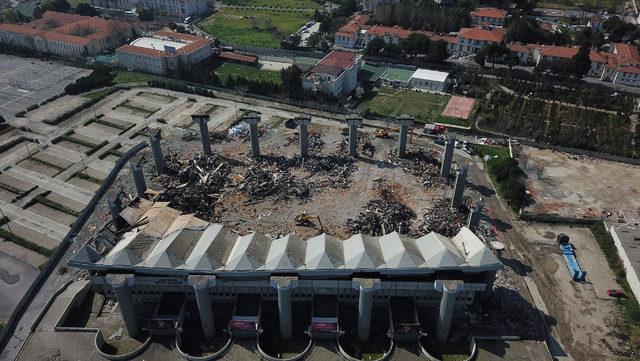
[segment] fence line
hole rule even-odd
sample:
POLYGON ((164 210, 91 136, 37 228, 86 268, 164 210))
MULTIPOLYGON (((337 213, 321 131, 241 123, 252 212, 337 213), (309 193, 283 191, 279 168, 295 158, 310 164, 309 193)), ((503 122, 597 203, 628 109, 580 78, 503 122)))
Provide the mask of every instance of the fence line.
POLYGON ((18 303, 0 335, 0 350, 4 350, 12 336, 19 322, 26 312, 31 303, 67 251, 94 211, 99 202, 113 184, 122 169, 132 157, 147 146, 147 142, 141 142, 132 148, 117 161, 114 167, 108 175, 103 181, 100 187, 82 212, 65 237, 45 264, 39 274, 18 303))

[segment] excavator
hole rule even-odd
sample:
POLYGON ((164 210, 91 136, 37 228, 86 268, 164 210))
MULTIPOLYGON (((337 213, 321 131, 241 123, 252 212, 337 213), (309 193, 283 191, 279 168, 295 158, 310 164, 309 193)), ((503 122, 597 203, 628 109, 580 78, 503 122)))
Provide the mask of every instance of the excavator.
MULTIPOLYGON (((388 139, 391 132, 399 132, 399 128, 385 128, 381 129, 376 129, 374 132, 374 136, 378 138, 384 139, 388 139)), ((412 127, 409 131, 409 143, 412 143, 413 132, 413 128, 412 127)))
POLYGON ((301 213, 295 216, 294 219, 296 223, 296 225, 300 226, 311 227, 315 227, 315 223, 312 221, 316 218, 322 231, 323 227, 319 216, 314 216, 305 211, 301 213))

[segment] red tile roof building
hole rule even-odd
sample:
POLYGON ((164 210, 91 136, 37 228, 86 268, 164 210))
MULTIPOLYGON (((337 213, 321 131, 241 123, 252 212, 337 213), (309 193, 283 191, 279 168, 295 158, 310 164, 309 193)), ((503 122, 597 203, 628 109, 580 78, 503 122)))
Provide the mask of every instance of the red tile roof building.
POLYGON ((303 85, 305 89, 316 91, 320 91, 337 97, 349 94, 357 87, 357 74, 362 65, 362 55, 352 52, 334 50, 325 57, 307 73, 303 79, 303 85))
POLYGON ((42 18, 22 25, 0 24, 0 43, 30 49, 35 51, 69 57, 79 58, 98 54, 103 51, 116 48, 132 35, 132 29, 130 25, 124 22, 103 19, 98 17, 92 17, 48 11, 43 14, 42 18))
POLYGON ((177 70, 179 65, 193 65, 211 57, 213 53, 211 40, 192 35, 166 31, 159 31, 154 33, 150 36, 137 39, 130 44, 124 45, 120 47, 116 50, 116 55, 121 66, 131 69, 156 74, 166 74, 171 72, 177 70))
POLYGON ((470 15, 472 19, 473 24, 477 25, 486 24, 490 24, 496 26, 503 26, 508 13, 504 10, 488 7, 481 7, 483 8, 478 8, 471 12, 470 15))
POLYGON ((472 28, 461 28, 457 35, 457 40, 454 51, 457 55, 465 55, 476 54, 481 49, 491 43, 498 44, 502 43, 506 32, 504 28, 484 27, 474 27, 472 28))

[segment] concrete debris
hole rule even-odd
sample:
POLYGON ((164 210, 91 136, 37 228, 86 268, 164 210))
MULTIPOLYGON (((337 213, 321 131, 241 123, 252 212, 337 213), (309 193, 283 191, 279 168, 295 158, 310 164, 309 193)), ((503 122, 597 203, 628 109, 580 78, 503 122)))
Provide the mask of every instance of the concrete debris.
POLYGON ((414 236, 418 237, 433 231, 448 237, 451 237, 458 233, 460 229, 464 224, 464 220, 463 215, 452 208, 447 200, 443 199, 440 199, 435 201, 434 205, 424 214, 421 224, 418 226, 414 236))
POLYGON ((494 298, 499 304, 496 316, 504 320, 494 320, 493 324, 500 324, 504 328, 507 334, 516 334, 525 339, 530 339, 539 340, 544 339, 546 333, 538 315, 537 308, 529 302, 515 280, 517 276, 511 268, 505 267, 504 269, 497 271, 493 287, 494 291, 494 298))
MULTIPOLYGON (((309 150, 314 152, 318 152, 322 150, 325 146, 325 142, 321 138, 321 134, 317 133, 310 133, 308 138, 309 150)), ((298 146, 300 143, 300 137, 297 132, 296 134, 286 137, 286 141, 285 146, 289 146, 297 144, 298 146)))
POLYGON ((353 160, 344 156, 328 155, 303 159, 297 156, 292 158, 263 156, 252 165, 244 177, 244 182, 239 186, 248 197, 247 204, 258 203, 269 197, 275 196, 279 200, 297 198, 304 203, 318 190, 323 187, 340 188, 348 188, 351 182, 351 175, 357 169, 353 160), (310 175, 305 177, 295 177, 289 172, 292 170, 302 170, 310 175), (314 181, 306 181, 314 176, 320 176, 314 181))
POLYGON ((198 217, 207 221, 215 221, 217 218, 214 211, 214 204, 221 196, 221 191, 225 186, 232 167, 216 155, 204 155, 199 153, 189 158, 177 153, 167 153, 164 158, 166 165, 166 172, 155 179, 166 189, 157 200, 162 201, 169 201, 171 207, 178 209, 184 213, 194 213, 198 217))
POLYGON ((297 198, 304 203, 310 198, 310 192, 309 185, 293 177, 290 173, 287 167, 277 161, 269 159, 261 159, 252 165, 244 177, 244 183, 240 184, 240 188, 248 197, 247 204, 259 203, 269 197, 276 198, 276 201, 297 198))
MULTIPOLYGON (((239 138, 243 142, 248 142, 250 139, 250 129, 249 124, 245 123, 246 122, 242 122, 232 127, 228 131, 228 137, 231 138, 235 137, 239 138)), ((263 126, 259 126, 258 129, 259 138, 260 137, 267 133, 267 128, 263 126)))
POLYGON ((438 159, 440 156, 434 149, 420 149, 406 152, 404 158, 398 158, 395 150, 390 150, 387 154, 387 161, 401 168, 405 172, 414 176, 422 180, 422 185, 426 188, 430 188, 435 185, 441 185, 443 180, 438 177, 439 173, 440 163, 438 159))
POLYGON ((380 199, 371 200, 367 205, 364 211, 360 213, 356 219, 348 218, 345 225, 351 234, 363 233, 375 236, 379 236, 396 231, 402 234, 408 234, 410 231, 411 223, 416 217, 415 212, 404 204, 400 203, 392 193, 385 188, 380 188, 380 199))
POLYGON ((118 330, 111 335, 109 337, 109 341, 113 341, 115 339, 120 339, 122 336, 123 332, 123 328, 121 327, 119 327, 118 330))

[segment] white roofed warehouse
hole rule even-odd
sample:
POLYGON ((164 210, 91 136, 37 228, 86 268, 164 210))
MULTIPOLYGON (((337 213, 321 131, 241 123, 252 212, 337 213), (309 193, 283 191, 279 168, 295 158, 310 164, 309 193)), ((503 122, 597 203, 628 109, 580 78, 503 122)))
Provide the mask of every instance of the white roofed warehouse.
POLYGON ((431 70, 425 69, 417 69, 413 74, 410 79, 409 83, 411 88, 442 92, 446 92, 449 84, 449 73, 445 72, 431 70))
MULTIPOLYGON (((500 261, 473 232, 464 227, 452 239, 433 232, 416 239, 394 232, 379 237, 357 234, 343 241, 325 233, 305 240, 294 234, 274 238, 258 233, 241 235, 219 224, 207 222, 169 207, 167 203, 136 199, 123 209, 116 220, 120 224, 117 230, 114 221, 107 222, 70 260, 69 265, 91 271, 91 280, 96 291, 118 301, 129 334, 134 335, 146 324, 152 332, 177 332, 144 311, 142 305, 162 303, 168 294, 185 302, 196 302, 204 335, 212 336, 215 322, 229 323, 233 336, 246 335, 247 329, 232 329, 248 319, 215 319, 213 310, 220 304, 238 304, 239 300, 277 301, 280 336, 285 340, 291 337, 292 324, 299 315, 291 309, 303 303, 327 304, 331 300, 330 310, 342 304, 353 304, 358 310, 358 336, 363 342, 369 338, 373 307, 392 307, 397 303, 433 308, 437 317, 436 340, 446 342, 453 315, 491 289, 496 270, 503 268, 500 261)), ((318 321, 323 334, 339 331, 338 319, 316 309, 309 328, 312 338, 316 336, 313 322, 318 321), (336 328, 328 327, 334 321, 336 328)), ((420 337, 419 324, 410 333, 395 331, 393 338, 420 337)), ((259 321, 259 306, 255 311, 259 321)), ((409 307, 398 304, 396 308, 409 307)))

